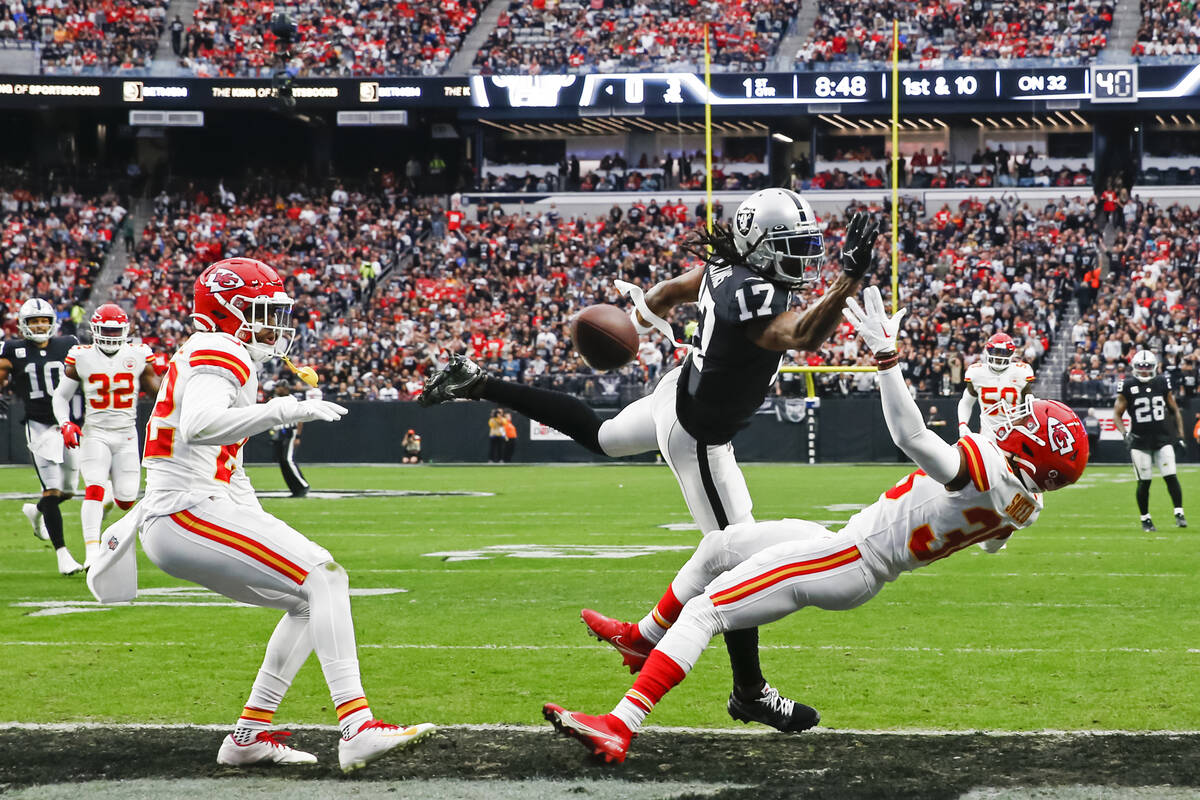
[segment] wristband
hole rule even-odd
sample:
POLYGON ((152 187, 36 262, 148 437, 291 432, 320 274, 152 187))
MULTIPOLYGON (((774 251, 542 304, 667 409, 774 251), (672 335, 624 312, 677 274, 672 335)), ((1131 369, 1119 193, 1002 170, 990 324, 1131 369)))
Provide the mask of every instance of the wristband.
POLYGON ((876 363, 878 371, 883 371, 896 366, 900 360, 896 351, 891 350, 881 353, 875 354, 876 363))

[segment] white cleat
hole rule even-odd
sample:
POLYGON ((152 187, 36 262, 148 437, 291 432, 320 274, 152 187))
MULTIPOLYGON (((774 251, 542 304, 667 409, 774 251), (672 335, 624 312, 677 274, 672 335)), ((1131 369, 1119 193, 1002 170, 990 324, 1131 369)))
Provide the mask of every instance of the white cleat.
POLYGON ((64 547, 56 549, 56 554, 59 572, 65 576, 73 575, 83 571, 85 567, 76 561, 67 549, 64 547))
POLYGON ((261 731, 251 743, 244 745, 238 744, 231 734, 225 737, 217 755, 217 764, 229 766, 247 766, 259 764, 304 765, 317 763, 316 755, 290 747, 282 742, 283 738, 292 735, 287 731, 261 731))
POLYGON ((48 542, 50 538, 41 515, 35 504, 30 503, 22 504, 22 511, 29 521, 33 529, 34 535, 39 539, 48 542))
POLYGON ((351 738, 340 738, 338 748, 339 760, 342 771, 347 774, 363 767, 392 751, 406 748, 425 738, 437 730, 436 726, 430 723, 423 723, 411 726, 401 726, 391 725, 374 719, 364 723, 351 738))

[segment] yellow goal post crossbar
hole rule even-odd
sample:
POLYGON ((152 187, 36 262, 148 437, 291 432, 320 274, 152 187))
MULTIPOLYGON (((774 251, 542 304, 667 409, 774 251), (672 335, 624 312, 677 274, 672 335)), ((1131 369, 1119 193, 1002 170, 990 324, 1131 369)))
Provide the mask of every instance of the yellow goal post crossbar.
POLYGON ((784 366, 779 369, 780 373, 805 374, 807 397, 812 398, 816 397, 816 392, 813 374, 820 373, 873 373, 878 371, 877 367, 872 365, 864 366, 848 366, 822 365, 816 366, 801 365, 797 366, 784 366))

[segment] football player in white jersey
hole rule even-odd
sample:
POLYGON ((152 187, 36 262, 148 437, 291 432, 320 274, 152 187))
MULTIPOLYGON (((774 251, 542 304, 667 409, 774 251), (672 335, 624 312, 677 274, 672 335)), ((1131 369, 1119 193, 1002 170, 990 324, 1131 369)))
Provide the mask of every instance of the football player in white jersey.
MULTIPOLYGON (((240 602, 285 610, 268 643, 265 658, 237 723, 218 750, 218 764, 315 764, 317 757, 284 744, 286 733, 272 730, 273 716, 299 669, 315 650, 330 691, 341 731, 338 749, 341 770, 351 772, 393 750, 421 741, 436 728, 429 723, 404 727, 386 724, 373 717, 361 684, 347 574, 328 551, 263 510, 242 467, 241 449, 248 437, 278 425, 339 420, 347 409, 331 402, 282 396, 259 405, 256 364, 285 355, 295 332, 289 324, 292 302, 274 268, 249 258, 231 258, 210 265, 196 278, 192 316, 197 330, 172 357, 147 427, 144 460, 147 476, 146 494, 133 513, 141 516, 141 543, 148 558, 167 573, 199 584, 240 602)), ((105 532, 101 557, 88 576, 92 590, 112 567, 119 544, 105 532)))
POLYGON ((153 367, 153 353, 149 345, 129 343, 130 318, 119 306, 110 303, 99 306, 89 320, 93 344, 74 345, 64 360, 64 374, 53 396, 53 412, 67 448, 79 448, 80 468, 86 490, 80 513, 86 552, 85 569, 90 567, 98 553, 107 484, 111 481, 113 500, 124 511, 136 502, 140 481, 140 456, 138 449, 136 405, 139 389, 151 396, 157 393, 160 381, 153 367), (70 419, 70 400, 81 387, 86 402, 82 429, 70 419))
POLYGON ((976 543, 992 553, 1016 530, 1033 525, 1042 509, 1042 493, 1077 481, 1088 459, 1088 441, 1081 421, 1067 406, 1048 400, 1027 401, 995 429, 995 441, 970 432, 952 446, 927 429, 897 367, 896 338, 903 310, 889 319, 877 287, 865 290, 865 311, 850 299, 846 315, 877 359, 884 415, 894 441, 920 467, 851 519, 844 529, 834 534, 817 523, 794 519, 737 524, 707 536, 677 575, 659 605, 646 618, 655 624, 630 623, 620 640, 611 642, 625 656, 641 651, 640 676, 610 714, 593 717, 546 703, 542 712, 560 733, 577 739, 607 761, 624 761, 632 738, 656 703, 686 676, 712 638, 719 632, 770 623, 808 606, 843 611, 863 604, 904 571, 914 570, 976 543))
POLYGON ((958 404, 959 435, 970 433, 969 422, 971 413, 976 401, 980 402, 980 433, 991 437, 994 428, 1004 420, 1003 408, 1013 409, 1031 396, 1035 374, 1027 363, 1015 358, 1016 346, 1011 337, 1004 333, 997 333, 988 340, 985 346, 984 359, 969 366, 965 374, 966 388, 958 404))

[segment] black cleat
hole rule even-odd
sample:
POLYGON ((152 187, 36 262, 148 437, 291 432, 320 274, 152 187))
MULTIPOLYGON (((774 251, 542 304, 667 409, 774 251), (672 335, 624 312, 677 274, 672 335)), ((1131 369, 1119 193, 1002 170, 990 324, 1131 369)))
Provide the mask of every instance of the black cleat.
POLYGON ((428 407, 456 399, 477 399, 486 375, 479 366, 464 356, 456 355, 451 358, 445 369, 436 371, 426 381, 422 392, 416 400, 421 406, 428 407))
POLYGON ((1184 514, 1181 512, 1175 514, 1175 523, 1177 527, 1183 528, 1187 528, 1187 522, 1184 514))
POLYGON ((759 698, 747 701, 740 699, 732 692, 726 706, 731 717, 744 723, 757 722, 770 726, 782 732, 800 732, 810 729, 819 723, 820 715, 815 709, 782 696, 779 692, 768 684, 759 698))
POLYGON ((1141 520, 1142 528, 1144 532, 1156 532, 1157 530, 1155 526, 1150 518, 1145 518, 1141 520))

